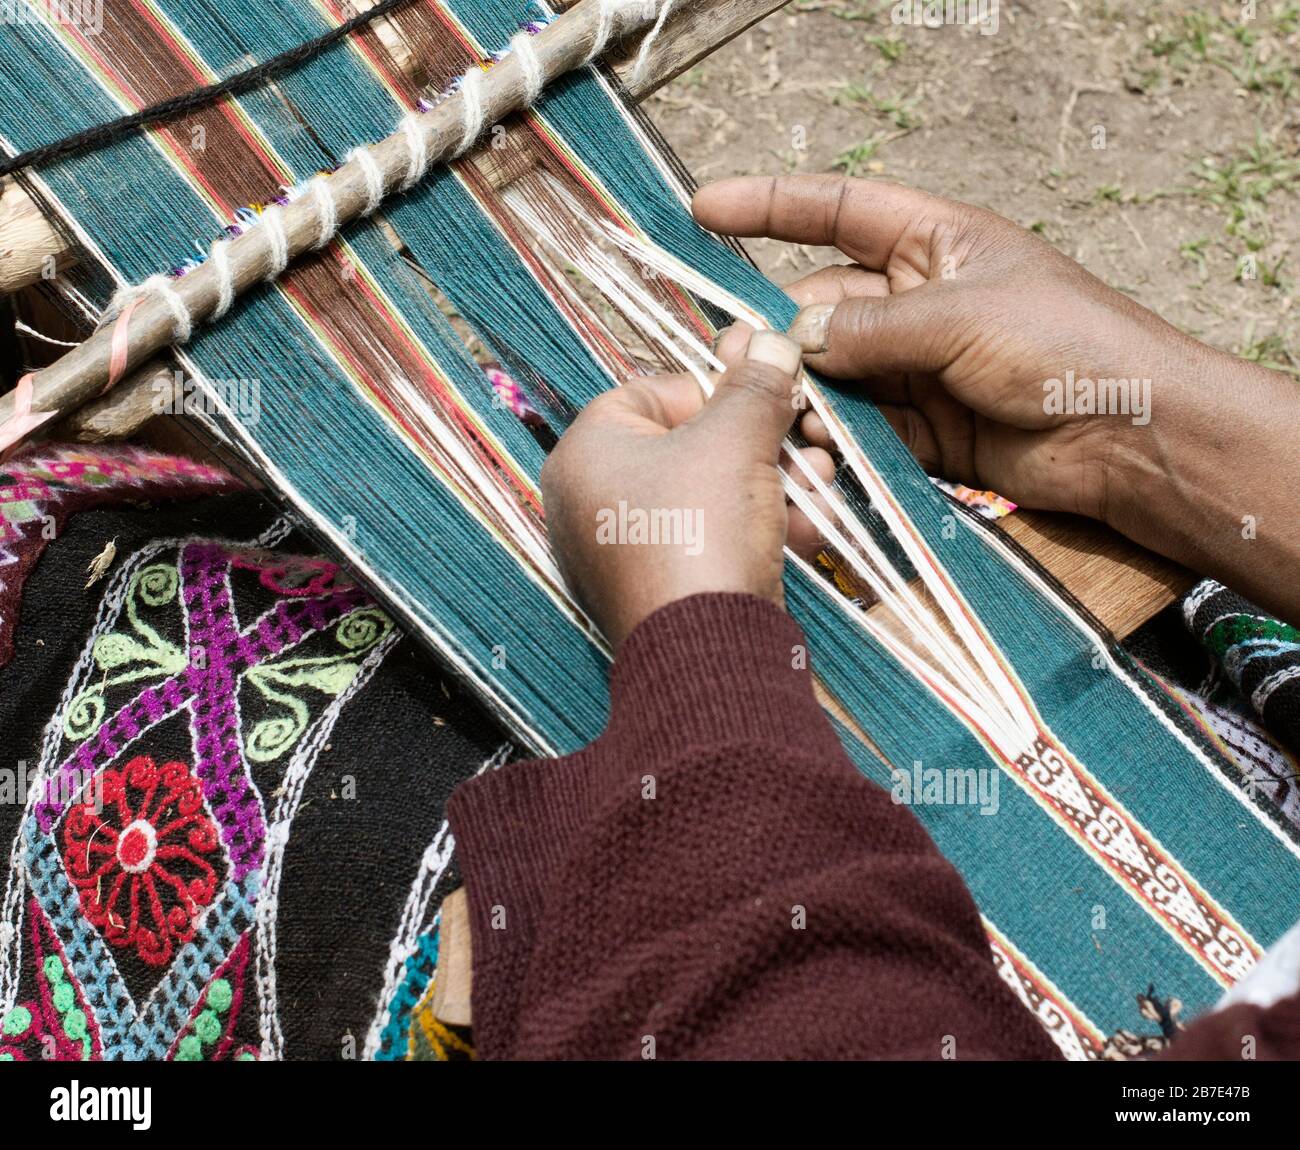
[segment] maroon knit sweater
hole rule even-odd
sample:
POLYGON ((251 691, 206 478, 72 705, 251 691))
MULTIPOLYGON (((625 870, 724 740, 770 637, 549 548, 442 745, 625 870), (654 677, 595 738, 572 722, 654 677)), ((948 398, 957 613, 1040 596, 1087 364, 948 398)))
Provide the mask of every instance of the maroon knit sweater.
POLYGON ((814 695, 799 627, 774 605, 750 596, 715 594, 678 601, 645 620, 624 643, 612 672, 610 720, 600 740, 568 758, 518 763, 465 783, 448 808, 470 904, 473 958, 473 1013, 476 1048, 484 1058, 858 1058, 1055 1059, 1058 1049, 994 971, 982 922, 966 887, 909 810, 853 768, 814 695))

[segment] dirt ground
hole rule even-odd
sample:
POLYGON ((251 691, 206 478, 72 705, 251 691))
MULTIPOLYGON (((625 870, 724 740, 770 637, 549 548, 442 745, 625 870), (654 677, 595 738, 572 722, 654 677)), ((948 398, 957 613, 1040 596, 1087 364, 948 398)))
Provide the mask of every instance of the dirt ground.
MULTIPOLYGON (((889 0, 796 0, 651 98, 648 111, 701 182, 735 174, 836 170, 899 181, 991 208, 1038 232, 1099 276, 1200 338, 1300 376, 1300 310, 1295 303, 1300 241, 1300 1, 1259 0, 1255 3, 1121 3, 1104 0, 1007 0, 998 7, 998 31, 990 36, 970 27, 894 25, 889 0)), ((750 249, 768 275, 784 283, 836 259, 834 252, 751 240, 750 249)))

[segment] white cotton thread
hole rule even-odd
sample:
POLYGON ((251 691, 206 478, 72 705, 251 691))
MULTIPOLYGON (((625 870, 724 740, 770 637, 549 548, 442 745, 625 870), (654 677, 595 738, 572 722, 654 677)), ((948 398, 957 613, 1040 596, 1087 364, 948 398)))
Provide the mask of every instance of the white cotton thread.
POLYGON ((407 145, 409 156, 407 174, 399 186, 401 191, 408 191, 422 180, 428 169, 430 161, 426 136, 417 114, 412 113, 402 119, 401 128, 407 145))
POLYGON ((348 161, 357 163, 361 169, 366 184, 367 200, 361 215, 369 217, 376 211, 383 199, 384 191, 384 176, 378 164, 368 149, 364 147, 357 147, 347 154, 348 161))
POLYGON ((227 314, 233 305, 235 294, 233 275, 228 255, 229 239, 222 238, 214 242, 210 250, 210 262, 217 279, 218 299, 210 318, 215 321, 227 314))
POLYGON ((461 77, 459 88, 463 119, 463 130, 461 140, 453 156, 459 157, 468 151, 477 140, 482 131, 485 117, 481 91, 483 76, 482 70, 474 66, 461 77))
POLYGON ((536 103, 542 92, 545 78, 532 36, 526 32, 519 32, 510 42, 511 53, 518 62, 524 86, 524 105, 530 107, 536 103))
POLYGON ((276 203, 262 212, 261 223, 266 235, 268 267, 263 278, 268 282, 279 278, 288 266, 289 257, 287 236, 282 215, 282 207, 276 203))
POLYGON ((49 345, 71 348, 80 346, 79 342, 59 340, 44 334, 20 320, 13 320, 13 327, 15 331, 49 345))
POLYGON ((642 80, 650 59, 650 55, 654 45, 676 5, 679 0, 664 0, 656 22, 644 38, 635 60, 632 72, 632 80, 634 84, 639 84, 642 80))
POLYGON ((590 50, 583 63, 589 63, 603 52, 613 34, 614 23, 616 14, 626 6, 626 0, 600 0, 596 33, 590 50))
POLYGON ((119 314, 127 306, 135 300, 153 295, 161 299, 167 306, 173 316, 173 342, 184 343, 190 339, 193 329, 192 317, 188 306, 172 285, 170 278, 163 274, 156 274, 136 285, 129 285, 121 289, 114 295, 104 318, 104 323, 119 314))
MULTIPOLYGON (((659 0, 600 0, 595 38, 583 62, 587 65, 604 52, 620 27, 621 19, 624 14, 638 8, 644 11, 648 9, 653 12, 659 0)), ((656 35, 665 18, 662 11, 656 29, 649 34, 651 41, 656 35)), ((666 7, 670 7, 676 0, 667 0, 666 7)))
POLYGON ((311 250, 323 250, 332 240, 338 229, 338 212, 334 189, 329 177, 319 174, 310 181, 310 187, 318 214, 318 227, 317 238, 311 250))

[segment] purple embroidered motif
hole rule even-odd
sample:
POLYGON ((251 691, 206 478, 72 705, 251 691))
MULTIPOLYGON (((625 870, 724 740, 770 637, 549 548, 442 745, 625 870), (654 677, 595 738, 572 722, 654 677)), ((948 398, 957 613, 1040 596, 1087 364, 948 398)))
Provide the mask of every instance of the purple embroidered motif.
POLYGON ((181 600, 192 650, 203 649, 203 662, 142 691, 112 715, 59 767, 34 815, 42 832, 48 834, 75 793, 75 788, 116 757, 143 729, 188 706, 197 754, 195 771, 230 852, 234 880, 239 881, 262 862, 266 828, 258 800, 252 789, 240 745, 235 686, 240 675, 329 624, 366 600, 364 593, 356 586, 315 598, 282 600, 241 633, 231 606, 229 579, 231 555, 215 543, 195 543, 184 548, 180 557, 181 600))

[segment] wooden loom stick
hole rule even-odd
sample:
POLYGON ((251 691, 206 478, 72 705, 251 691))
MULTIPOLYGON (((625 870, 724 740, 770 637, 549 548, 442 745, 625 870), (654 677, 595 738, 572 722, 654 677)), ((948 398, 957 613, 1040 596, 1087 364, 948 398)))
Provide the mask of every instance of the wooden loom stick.
MULTIPOLYGON (((699 0, 674 12, 649 52, 646 65, 639 73, 635 68, 635 50, 611 61, 611 67, 635 103, 641 101, 748 28, 788 4, 791 0, 699 0)), ((75 258, 63 238, 21 186, 13 178, 0 179, 0 295, 11 294, 73 264, 75 258)), ((413 64, 400 39, 386 20, 375 21, 375 30, 400 66, 413 64)))
MULTIPOLYGON (((608 62, 633 102, 638 104, 730 40, 788 4, 790 0, 707 0, 674 13, 652 45, 645 67, 639 71, 634 67, 641 37, 628 37, 622 57, 608 62)), ((93 399, 49 428, 50 437, 95 442, 126 439, 140 431, 156 414, 156 399, 161 391, 166 395, 173 369, 162 359, 147 363, 114 387, 110 394, 93 399)), ((382 19, 374 28, 405 72, 413 71, 417 64, 404 49, 401 40, 382 19)), ((501 168, 482 150, 471 158, 495 188, 502 185, 501 168)), ((31 200, 24 198, 34 216, 58 242, 57 234, 44 222, 31 200)), ((4 291, 3 249, 0 249, 0 294, 4 291)), ((0 245, 4 242, 5 224, 0 220, 0 245)), ((400 237, 392 236, 396 247, 401 247, 400 237)))
MULTIPOLYGON (((333 204, 327 222, 317 196, 304 194, 283 207, 269 209, 254 228, 227 243, 230 288, 236 297, 262 281, 279 276, 286 263, 318 246, 345 224, 373 210, 383 197, 420 177, 428 167, 459 155, 486 129, 527 104, 528 71, 517 50, 488 70, 471 70, 468 83, 430 111, 409 117, 404 129, 371 146, 330 175, 315 178, 333 204)), ((185 337, 185 329, 222 311, 223 275, 212 258, 188 274, 167 284, 155 276, 154 287, 135 296, 115 319, 49 367, 21 381, 14 391, 0 398, 0 451, 9 452, 49 419, 72 410, 99 394, 164 348, 185 337)), ((583 0, 528 40, 543 86, 590 61, 614 40, 654 23, 660 5, 642 0, 583 0)))

